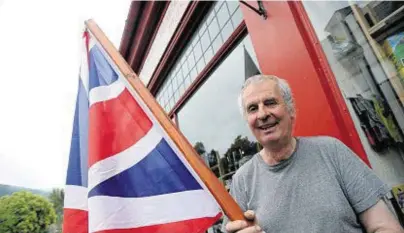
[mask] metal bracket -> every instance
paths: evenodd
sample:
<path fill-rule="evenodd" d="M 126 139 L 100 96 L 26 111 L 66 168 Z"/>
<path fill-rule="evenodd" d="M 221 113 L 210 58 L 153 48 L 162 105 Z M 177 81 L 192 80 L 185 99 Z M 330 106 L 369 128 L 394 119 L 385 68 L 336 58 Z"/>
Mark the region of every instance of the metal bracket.
<path fill-rule="evenodd" d="M 240 3 L 244 4 L 246 6 L 258 14 L 258 15 L 263 16 L 264 19 L 267 19 L 267 13 L 265 9 L 261 0 L 257 0 L 258 5 L 259 9 L 257 9 L 254 7 L 248 4 L 247 2 L 243 1 L 240 0 Z"/>

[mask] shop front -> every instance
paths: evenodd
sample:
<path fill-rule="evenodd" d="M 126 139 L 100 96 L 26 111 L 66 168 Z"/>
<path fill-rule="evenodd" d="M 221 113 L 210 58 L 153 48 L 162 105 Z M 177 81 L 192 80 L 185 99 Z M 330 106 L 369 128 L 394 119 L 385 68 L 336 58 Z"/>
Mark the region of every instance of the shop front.
<path fill-rule="evenodd" d="M 296 101 L 297 121 L 293 133 L 297 136 L 328 135 L 336 137 L 344 142 L 392 188 L 389 205 L 403 222 L 404 174 L 404 65 L 404 9 L 402 4 L 393 2 L 371 2 L 361 3 L 325 1 L 321 2 L 249 1 L 244 3 L 236 1 L 200 2 L 175 1 L 171 2 L 133 2 L 128 17 L 120 49 L 125 58 L 196 150 L 227 187 L 231 184 L 231 177 L 240 166 L 259 150 L 260 146 L 254 139 L 240 113 L 237 103 L 238 94 L 245 79 L 257 73 L 274 74 L 289 81 Z"/>

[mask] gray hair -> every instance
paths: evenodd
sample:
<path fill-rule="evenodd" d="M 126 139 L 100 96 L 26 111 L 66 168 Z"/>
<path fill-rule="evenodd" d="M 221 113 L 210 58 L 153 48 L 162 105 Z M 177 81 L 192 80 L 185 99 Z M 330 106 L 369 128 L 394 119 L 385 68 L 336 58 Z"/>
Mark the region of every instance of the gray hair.
<path fill-rule="evenodd" d="M 241 91 L 238 98 L 238 103 L 240 110 L 241 114 L 245 117 L 245 112 L 243 100 L 243 94 L 245 89 L 251 84 L 258 83 L 267 80 L 271 80 L 275 81 L 280 91 L 282 97 L 290 114 L 294 115 L 295 113 L 295 108 L 293 96 L 291 89 L 287 81 L 278 77 L 274 75 L 263 75 L 259 74 L 248 78 L 244 83 Z"/>

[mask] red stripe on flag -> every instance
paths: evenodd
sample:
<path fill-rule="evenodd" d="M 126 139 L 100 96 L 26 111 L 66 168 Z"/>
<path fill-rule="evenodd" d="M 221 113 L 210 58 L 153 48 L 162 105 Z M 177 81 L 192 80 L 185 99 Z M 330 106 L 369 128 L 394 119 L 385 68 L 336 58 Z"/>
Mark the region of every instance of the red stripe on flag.
<path fill-rule="evenodd" d="M 123 92 L 116 98 L 101 102 L 96 103 L 91 106 L 89 112 L 89 168 L 95 163 L 123 151 L 133 145 L 144 136 L 152 128 L 152 122 L 128 90 L 125 88 Z"/>
<path fill-rule="evenodd" d="M 88 212 L 83 210 L 73 209 L 69 209 L 65 208 L 64 210 L 63 225 L 63 233 L 88 233 Z"/>
<path fill-rule="evenodd" d="M 142 227 L 138 228 L 124 229 L 104 230 L 95 232 L 96 233 L 203 233 L 211 226 L 220 218 L 222 214 L 220 213 L 214 217 L 210 217 L 194 219 L 182 221 L 171 223 L 157 225 Z"/>

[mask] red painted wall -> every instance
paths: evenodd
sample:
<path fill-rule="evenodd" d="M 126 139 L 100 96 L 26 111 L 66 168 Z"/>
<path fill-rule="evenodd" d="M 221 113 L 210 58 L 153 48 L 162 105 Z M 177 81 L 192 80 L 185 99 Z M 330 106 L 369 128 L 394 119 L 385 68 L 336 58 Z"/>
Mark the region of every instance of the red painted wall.
<path fill-rule="evenodd" d="M 314 46 L 320 46 L 307 27 L 307 15 L 302 15 L 299 3 L 283 1 L 262 1 L 268 15 L 266 20 L 245 6 L 241 5 L 248 31 L 252 41 L 263 73 L 276 75 L 287 80 L 291 86 L 296 101 L 297 119 L 294 134 L 300 136 L 323 135 L 334 136 L 342 141 L 354 151 L 369 165 L 368 160 L 350 116 L 346 109 L 345 103 L 339 90 L 329 66 L 320 60 L 325 58 L 322 49 Z M 248 3 L 258 8 L 255 1 L 249 1 Z"/>

